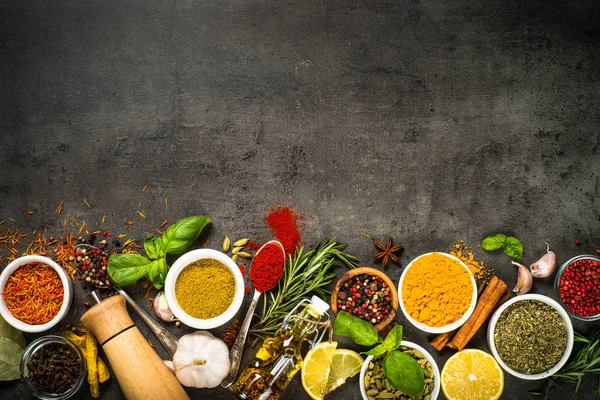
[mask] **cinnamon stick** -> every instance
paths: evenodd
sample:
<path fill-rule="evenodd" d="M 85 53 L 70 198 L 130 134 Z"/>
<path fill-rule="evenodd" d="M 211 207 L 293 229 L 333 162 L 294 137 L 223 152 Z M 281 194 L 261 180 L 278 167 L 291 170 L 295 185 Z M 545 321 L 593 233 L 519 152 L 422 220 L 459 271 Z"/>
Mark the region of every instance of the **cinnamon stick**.
<path fill-rule="evenodd" d="M 487 319 L 493 311 L 500 298 L 506 293 L 507 285 L 501 280 L 496 277 L 493 277 L 483 292 L 472 315 L 462 327 L 458 331 L 450 343 L 448 343 L 448 347 L 457 350 L 462 350 Z"/>
<path fill-rule="evenodd" d="M 495 305 L 493 311 L 492 309 L 492 313 L 496 311 L 498 308 L 512 297 L 512 295 L 511 291 L 507 288 L 505 292 Z"/>

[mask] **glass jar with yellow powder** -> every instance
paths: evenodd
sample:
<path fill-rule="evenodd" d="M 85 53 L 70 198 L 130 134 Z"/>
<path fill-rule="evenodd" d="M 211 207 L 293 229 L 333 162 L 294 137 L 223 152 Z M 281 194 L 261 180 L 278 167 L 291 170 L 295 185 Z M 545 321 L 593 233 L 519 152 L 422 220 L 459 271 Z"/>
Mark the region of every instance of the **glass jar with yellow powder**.
<path fill-rule="evenodd" d="M 407 320 L 419 329 L 429 333 L 442 333 L 451 331 L 458 328 L 468 320 L 475 308 L 477 299 L 477 287 L 474 277 L 466 265 L 458 258 L 447 253 L 435 252 L 421 255 L 412 261 L 405 269 L 400 279 L 398 287 L 401 308 Z"/>
<path fill-rule="evenodd" d="M 165 294 L 169 305 L 175 317 L 179 319 L 183 324 L 199 329 L 209 329 L 223 325 L 235 316 L 243 301 L 244 289 L 243 277 L 235 262 L 226 255 L 216 250 L 204 249 L 199 249 L 184 254 L 175 262 L 169 271 L 165 284 Z"/>

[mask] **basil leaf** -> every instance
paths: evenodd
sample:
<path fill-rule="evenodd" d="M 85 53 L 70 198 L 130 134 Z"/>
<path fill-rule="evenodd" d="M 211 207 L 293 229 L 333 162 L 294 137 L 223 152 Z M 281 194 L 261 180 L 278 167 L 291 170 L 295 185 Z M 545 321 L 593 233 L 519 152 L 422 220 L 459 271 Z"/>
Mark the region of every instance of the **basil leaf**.
<path fill-rule="evenodd" d="M 481 247 L 485 250 L 492 251 L 497 250 L 503 247 L 507 239 L 506 235 L 499 233 L 498 234 L 492 235 L 485 238 L 481 243 Z"/>
<path fill-rule="evenodd" d="M 352 338 L 355 343 L 366 346 L 371 346 L 378 342 L 379 338 L 378 334 L 373 325 L 368 322 L 356 317 L 345 311 L 340 311 L 337 315 L 334 324 L 334 333 L 338 335 L 345 336 Z"/>
<path fill-rule="evenodd" d="M 211 222 L 210 218 L 203 216 L 195 216 L 183 219 L 172 225 L 167 228 L 162 237 L 162 243 L 165 252 L 169 254 L 180 254 L 186 251 L 187 249 L 197 238 L 206 225 Z"/>
<path fill-rule="evenodd" d="M 109 258 L 107 269 L 109 275 L 111 279 L 116 286 L 126 286 L 134 283 L 146 275 L 151 262 L 149 259 L 138 254 L 112 254 Z"/>
<path fill-rule="evenodd" d="M 144 242 L 144 248 L 149 259 L 154 260 L 165 257 L 165 252 L 163 246 L 162 240 L 154 235 L 149 233 Z"/>
<path fill-rule="evenodd" d="M 161 259 L 153 261 L 150 265 L 148 269 L 148 275 L 153 285 L 157 289 L 161 289 L 164 285 L 168 269 L 165 258 L 161 258 Z"/>
<path fill-rule="evenodd" d="M 423 395 L 424 387 L 424 373 L 423 369 L 414 358 L 400 351 L 394 350 L 386 355 L 383 361 L 384 374 L 392 386 L 410 396 L 414 396 L 419 397 Z"/>
<path fill-rule="evenodd" d="M 403 337 L 403 329 L 401 325 L 396 325 L 389 333 L 385 340 L 384 339 L 383 345 L 387 351 L 391 351 L 397 349 L 402 341 Z"/>
<path fill-rule="evenodd" d="M 377 356 L 384 354 L 387 350 L 385 346 L 382 344 L 380 344 L 378 345 L 366 352 L 361 353 L 361 354 Z"/>
<path fill-rule="evenodd" d="M 519 260 L 522 259 L 523 249 L 522 243 L 515 237 L 509 236 L 504 244 L 503 248 L 505 253 L 511 257 Z"/>
<path fill-rule="evenodd" d="M 6 381 L 15 380 L 20 378 L 20 362 L 24 351 L 18 343 L 7 337 L 0 337 L 0 381 Z"/>
<path fill-rule="evenodd" d="M 21 346 L 23 348 L 27 347 L 26 346 L 25 340 L 22 332 L 17 329 L 13 327 L 4 320 L 2 316 L 0 316 L 0 338 L 6 338 L 11 339 Z"/>

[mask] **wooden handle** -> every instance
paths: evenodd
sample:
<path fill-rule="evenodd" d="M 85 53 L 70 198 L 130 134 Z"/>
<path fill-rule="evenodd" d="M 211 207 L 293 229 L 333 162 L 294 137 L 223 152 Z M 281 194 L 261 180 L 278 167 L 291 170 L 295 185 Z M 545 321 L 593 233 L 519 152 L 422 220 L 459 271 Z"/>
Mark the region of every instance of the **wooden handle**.
<path fill-rule="evenodd" d="M 182 386 L 146 340 L 135 325 L 127 312 L 123 295 L 117 295 L 109 298 L 97 304 L 88 310 L 81 318 L 81 323 L 97 337 L 105 352 L 126 399 L 131 400 L 162 400 L 166 399 L 185 400 L 189 398 Z"/>

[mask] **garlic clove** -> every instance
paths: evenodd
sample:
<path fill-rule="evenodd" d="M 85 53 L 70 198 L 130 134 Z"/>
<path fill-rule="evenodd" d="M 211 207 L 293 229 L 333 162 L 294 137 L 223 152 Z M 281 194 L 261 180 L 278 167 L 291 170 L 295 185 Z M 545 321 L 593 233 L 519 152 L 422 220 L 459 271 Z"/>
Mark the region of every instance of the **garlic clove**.
<path fill-rule="evenodd" d="M 532 286 L 533 280 L 532 276 L 529 270 L 523 265 L 516 262 L 512 261 L 512 264 L 518 266 L 518 280 L 513 292 L 515 292 L 517 296 L 529 292 Z"/>
<path fill-rule="evenodd" d="M 167 360 L 163 360 L 164 363 L 174 375 L 176 374 L 175 367 L 173 361 Z"/>
<path fill-rule="evenodd" d="M 550 244 L 546 243 L 547 247 L 547 253 L 536 262 L 530 266 L 531 275 L 536 278 L 545 278 L 551 275 L 555 271 L 557 263 L 556 256 L 554 252 L 549 249 L 549 245 Z"/>
<path fill-rule="evenodd" d="M 153 307 L 155 312 L 163 321 L 170 322 L 174 321 L 176 319 L 169 307 L 167 301 L 164 291 L 160 291 L 156 296 L 153 303 Z"/>

